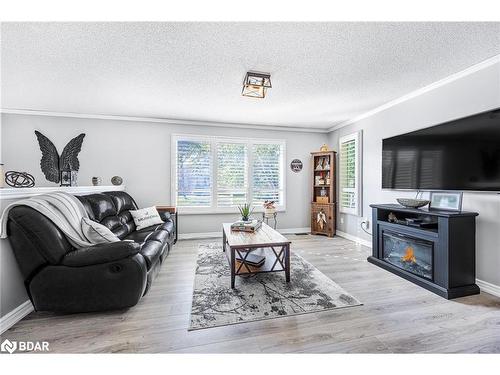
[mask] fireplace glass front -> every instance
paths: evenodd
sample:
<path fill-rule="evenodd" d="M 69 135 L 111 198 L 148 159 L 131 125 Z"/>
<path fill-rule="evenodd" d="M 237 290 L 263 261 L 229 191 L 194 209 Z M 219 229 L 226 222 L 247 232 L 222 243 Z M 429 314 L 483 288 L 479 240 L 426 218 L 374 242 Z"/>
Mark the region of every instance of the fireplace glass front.
<path fill-rule="evenodd" d="M 433 279 L 433 242 L 415 238 L 410 236 L 388 232 L 383 232 L 383 259 L 387 262 L 393 265 L 419 276 L 431 280 Z"/>

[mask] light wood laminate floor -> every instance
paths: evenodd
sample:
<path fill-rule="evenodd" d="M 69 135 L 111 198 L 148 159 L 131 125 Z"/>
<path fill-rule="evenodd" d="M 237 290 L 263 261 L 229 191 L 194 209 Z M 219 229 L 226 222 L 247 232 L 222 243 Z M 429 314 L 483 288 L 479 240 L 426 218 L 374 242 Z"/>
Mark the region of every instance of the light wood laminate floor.
<path fill-rule="evenodd" d="M 485 294 L 448 301 L 367 262 L 369 249 L 339 237 L 331 238 L 307 235 L 301 236 L 290 235 L 292 252 L 298 253 L 364 303 L 363 306 L 187 332 L 197 251 L 199 243 L 215 242 L 222 239 L 179 241 L 172 251 L 148 295 L 136 306 L 124 311 L 67 315 L 59 315 L 48 313 L 32 313 L 2 335 L 2 339 L 21 340 L 41 340 L 50 342 L 50 352 L 71 353 L 134 352 L 156 353 L 160 352 L 217 353 L 227 352 L 246 353 L 306 352 L 319 353 L 332 353 L 495 352 L 500 353 L 500 298 Z"/>

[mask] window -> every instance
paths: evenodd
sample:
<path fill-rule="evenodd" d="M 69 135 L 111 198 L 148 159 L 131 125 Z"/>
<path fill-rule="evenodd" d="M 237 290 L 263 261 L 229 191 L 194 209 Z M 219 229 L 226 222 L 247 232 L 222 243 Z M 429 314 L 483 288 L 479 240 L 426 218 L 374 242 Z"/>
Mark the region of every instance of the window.
<path fill-rule="evenodd" d="M 172 200 L 181 212 L 187 213 L 236 212 L 235 207 L 241 204 L 251 202 L 258 211 L 266 199 L 275 201 L 278 209 L 284 210 L 285 206 L 284 187 L 284 169 L 285 141 L 269 141 L 258 139 L 253 139 L 180 135 L 172 135 Z"/>
<path fill-rule="evenodd" d="M 344 136 L 340 138 L 339 145 L 340 154 L 339 157 L 339 169 L 340 205 L 339 209 L 341 213 L 346 213 L 361 216 L 361 183 L 360 179 L 361 171 L 361 131 Z"/>

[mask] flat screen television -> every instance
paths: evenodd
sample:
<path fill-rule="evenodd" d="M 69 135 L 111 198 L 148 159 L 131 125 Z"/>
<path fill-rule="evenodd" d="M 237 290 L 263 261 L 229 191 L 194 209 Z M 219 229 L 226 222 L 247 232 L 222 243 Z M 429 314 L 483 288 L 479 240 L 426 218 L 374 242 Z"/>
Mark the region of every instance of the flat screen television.
<path fill-rule="evenodd" d="M 444 190 L 500 191 L 500 108 L 492 110 L 390 138 L 383 139 L 382 172 L 382 188 L 387 189 Z"/>

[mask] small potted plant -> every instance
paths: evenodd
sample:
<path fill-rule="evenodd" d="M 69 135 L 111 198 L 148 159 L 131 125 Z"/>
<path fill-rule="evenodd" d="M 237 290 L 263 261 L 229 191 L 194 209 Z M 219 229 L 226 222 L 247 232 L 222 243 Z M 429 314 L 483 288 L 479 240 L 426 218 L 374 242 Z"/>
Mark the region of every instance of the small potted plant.
<path fill-rule="evenodd" d="M 254 209 L 252 208 L 250 204 L 246 203 L 245 204 L 238 206 L 241 216 L 241 220 L 245 222 L 249 222 L 250 220 L 250 216 L 253 212 Z"/>
<path fill-rule="evenodd" d="M 264 207 L 265 215 L 268 216 L 273 216 L 276 211 L 275 202 L 266 200 L 263 205 Z"/>

